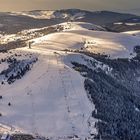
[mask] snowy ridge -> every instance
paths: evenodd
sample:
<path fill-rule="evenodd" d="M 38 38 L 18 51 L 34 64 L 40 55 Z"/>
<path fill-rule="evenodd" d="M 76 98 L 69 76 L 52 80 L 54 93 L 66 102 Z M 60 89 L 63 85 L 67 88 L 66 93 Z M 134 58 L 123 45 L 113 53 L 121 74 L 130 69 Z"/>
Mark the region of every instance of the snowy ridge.
<path fill-rule="evenodd" d="M 88 30 L 94 30 L 101 31 L 105 31 L 105 29 L 100 26 L 94 24 L 83 22 L 69 22 L 60 24 L 59 25 L 64 27 L 64 31 L 73 30 L 85 30 L 83 29 Z"/>
<path fill-rule="evenodd" d="M 12 12 L 11 15 L 22 15 L 31 17 L 35 18 L 44 19 L 45 18 L 46 19 L 50 19 L 55 17 L 53 15 L 54 11 L 34 11 L 32 12 Z"/>
<path fill-rule="evenodd" d="M 125 34 L 129 34 L 135 36 L 140 37 L 140 30 L 135 30 L 137 31 L 132 31 L 124 32 Z"/>
<path fill-rule="evenodd" d="M 71 49 L 80 49 L 82 48 L 89 51 L 96 53 L 98 53 L 110 55 L 110 57 L 115 58 L 119 57 L 122 58 L 134 57 L 135 56 L 135 52 L 134 54 L 133 50 L 135 46 L 140 44 L 140 42 L 139 38 L 129 35 L 122 33 L 114 33 L 102 31 L 90 31 L 85 28 L 81 27 L 78 26 L 80 26 L 79 23 L 72 28 L 73 29 L 68 29 L 64 32 L 56 33 L 52 34 L 33 40 L 36 43 L 41 46 L 44 42 L 47 42 L 49 50 L 50 49 L 56 50 Z M 56 46 L 51 47 L 52 42 Z M 85 22 L 84 24 L 81 25 L 85 25 Z M 89 26 L 89 24 L 86 25 Z M 65 41 L 64 39 L 65 37 Z"/>
<path fill-rule="evenodd" d="M 85 16 L 85 12 L 77 12 L 73 15 L 63 12 L 59 11 L 47 10 L 49 11 L 36 11 L 22 12 L 13 12 L 9 14 L 14 15 L 20 15 L 32 17 L 38 19 L 49 19 L 56 18 L 60 18 L 64 19 L 69 18 L 72 20 L 79 19 L 83 18 Z"/>

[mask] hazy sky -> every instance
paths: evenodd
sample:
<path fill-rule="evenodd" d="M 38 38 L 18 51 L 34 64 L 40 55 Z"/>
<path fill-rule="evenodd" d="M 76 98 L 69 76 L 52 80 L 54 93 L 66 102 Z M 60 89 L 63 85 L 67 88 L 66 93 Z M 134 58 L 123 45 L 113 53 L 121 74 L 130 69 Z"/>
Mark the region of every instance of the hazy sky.
<path fill-rule="evenodd" d="M 123 10 L 136 9 L 140 7 L 140 0 L 0 0 L 0 11 L 20 11 L 33 10 L 37 9 L 36 10 L 44 9 L 48 10 L 57 9 L 76 8 L 94 10 L 115 10 L 113 11 L 119 10 Z"/>

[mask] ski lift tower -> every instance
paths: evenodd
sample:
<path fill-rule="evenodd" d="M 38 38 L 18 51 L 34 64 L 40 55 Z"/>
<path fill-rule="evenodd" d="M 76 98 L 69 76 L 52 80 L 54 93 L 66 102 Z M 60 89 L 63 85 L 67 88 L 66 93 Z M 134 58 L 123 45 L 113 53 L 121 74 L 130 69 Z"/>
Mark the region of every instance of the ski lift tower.
<path fill-rule="evenodd" d="M 29 41 L 29 45 L 28 43 L 29 47 L 29 49 L 31 49 L 31 45 L 35 42 L 33 41 Z"/>

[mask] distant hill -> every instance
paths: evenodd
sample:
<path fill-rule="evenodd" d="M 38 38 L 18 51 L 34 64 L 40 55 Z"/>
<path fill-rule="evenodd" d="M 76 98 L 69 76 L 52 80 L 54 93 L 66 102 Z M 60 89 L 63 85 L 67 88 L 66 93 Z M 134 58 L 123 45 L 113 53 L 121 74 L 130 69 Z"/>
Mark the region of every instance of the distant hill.
<path fill-rule="evenodd" d="M 126 11 L 126 12 L 130 12 L 140 16 L 140 8 L 134 8 L 136 9 L 131 9 Z"/>
<path fill-rule="evenodd" d="M 106 27 L 107 25 L 107 29 L 111 31 L 114 31 L 114 28 L 112 30 L 112 25 L 111 28 L 109 26 L 116 22 L 118 22 L 131 19 L 138 18 L 140 19 L 140 17 L 135 15 L 121 13 L 117 13 L 108 11 L 99 11 L 95 12 L 82 10 L 78 9 L 63 9 L 65 10 L 47 11 L 48 10 L 44 11 L 39 10 L 24 12 L 0 13 L 0 32 L 11 33 L 16 33 L 24 29 L 38 28 L 41 27 L 53 25 L 64 22 L 71 21 L 86 22 L 95 24 L 100 25 Z M 137 28 L 140 29 L 140 27 Z M 115 31 L 119 31 L 117 30 L 115 30 Z"/>

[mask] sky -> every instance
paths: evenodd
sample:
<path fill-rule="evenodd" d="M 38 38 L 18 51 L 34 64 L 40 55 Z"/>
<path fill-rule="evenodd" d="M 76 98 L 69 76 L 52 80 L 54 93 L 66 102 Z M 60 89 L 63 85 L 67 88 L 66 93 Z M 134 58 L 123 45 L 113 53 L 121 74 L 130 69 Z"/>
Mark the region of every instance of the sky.
<path fill-rule="evenodd" d="M 90 10 L 94 11 L 99 10 L 104 10 L 121 11 L 126 11 L 130 12 L 139 11 L 140 13 L 140 0 L 0 0 L 0 11 L 4 12 L 7 11 L 21 11 L 38 10 L 52 10 L 61 9 L 74 8 Z"/>

